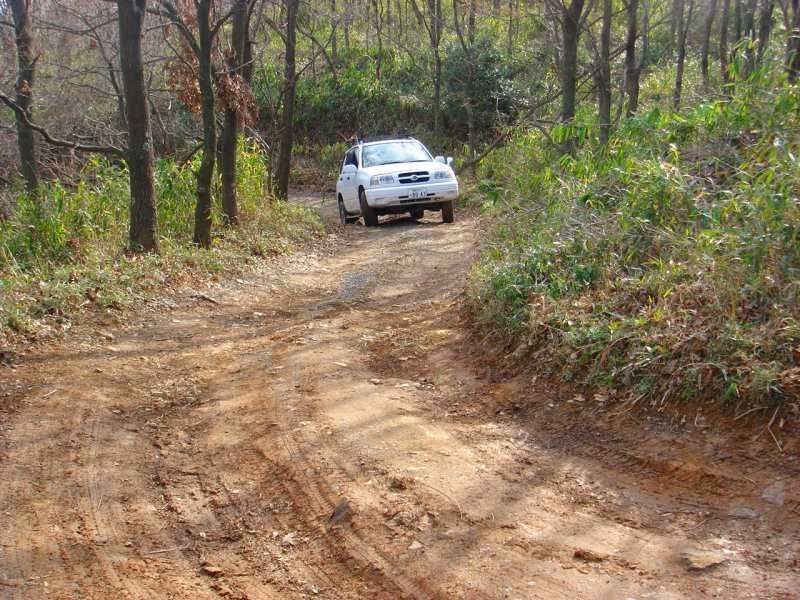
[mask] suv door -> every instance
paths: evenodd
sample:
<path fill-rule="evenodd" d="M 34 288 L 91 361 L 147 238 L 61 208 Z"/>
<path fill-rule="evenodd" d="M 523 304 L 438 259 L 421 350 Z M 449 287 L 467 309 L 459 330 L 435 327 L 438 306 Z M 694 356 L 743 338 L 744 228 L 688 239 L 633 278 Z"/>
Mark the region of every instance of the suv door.
<path fill-rule="evenodd" d="M 339 186 L 347 211 L 351 213 L 358 213 L 359 209 L 359 205 L 357 195 L 357 172 L 345 173 L 345 167 L 352 165 L 358 168 L 358 147 L 353 147 L 346 153 L 339 180 Z"/>

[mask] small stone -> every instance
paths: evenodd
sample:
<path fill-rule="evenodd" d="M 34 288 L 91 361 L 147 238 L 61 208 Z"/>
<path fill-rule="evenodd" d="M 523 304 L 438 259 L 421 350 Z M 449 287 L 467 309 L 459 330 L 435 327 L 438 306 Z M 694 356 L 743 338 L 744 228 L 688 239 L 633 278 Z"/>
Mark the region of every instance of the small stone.
<path fill-rule="evenodd" d="M 343 498 L 337 505 L 330 516 L 328 521 L 330 525 L 336 524 L 351 518 L 352 514 L 352 510 L 347 499 Z"/>
<path fill-rule="evenodd" d="M 722 563 L 727 559 L 723 554 L 715 550 L 699 548 L 685 550 L 682 556 L 690 570 L 703 570 Z"/>
<path fill-rule="evenodd" d="M 785 497 L 784 490 L 784 484 L 781 480 L 772 484 L 763 490 L 761 497 L 766 502 L 779 506 L 783 506 Z"/>
<path fill-rule="evenodd" d="M 588 562 L 600 562 L 604 561 L 606 557 L 596 553 L 590 550 L 584 549 L 576 549 L 573 554 L 574 558 Z"/>
<path fill-rule="evenodd" d="M 206 563 L 202 565 L 202 571 L 206 574 L 213 577 L 220 577 L 224 574 L 224 570 L 220 568 Z"/>
<path fill-rule="evenodd" d="M 416 540 L 413 540 L 411 544 L 408 546 L 409 550 L 415 551 L 419 550 L 423 548 L 423 544 Z"/>
<path fill-rule="evenodd" d="M 297 545 L 296 533 L 290 532 L 283 536 L 280 542 L 280 546 L 288 547 Z"/>
<path fill-rule="evenodd" d="M 728 512 L 728 516 L 733 518 L 746 519 L 754 519 L 760 516 L 758 512 L 748 507 L 744 506 L 738 506 L 733 508 Z"/>

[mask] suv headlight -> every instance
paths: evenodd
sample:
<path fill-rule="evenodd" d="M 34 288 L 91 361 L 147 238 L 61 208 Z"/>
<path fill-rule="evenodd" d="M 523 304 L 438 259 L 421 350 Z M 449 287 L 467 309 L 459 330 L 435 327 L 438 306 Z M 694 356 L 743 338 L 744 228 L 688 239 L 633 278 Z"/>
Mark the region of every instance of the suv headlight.
<path fill-rule="evenodd" d="M 444 170 L 440 171 L 435 171 L 433 174 L 433 180 L 448 180 L 453 178 L 453 172 L 448 170 L 447 171 Z"/>
<path fill-rule="evenodd" d="M 377 175 L 371 177 L 370 184 L 371 186 L 375 186 L 389 184 L 394 183 L 394 177 L 391 175 Z"/>

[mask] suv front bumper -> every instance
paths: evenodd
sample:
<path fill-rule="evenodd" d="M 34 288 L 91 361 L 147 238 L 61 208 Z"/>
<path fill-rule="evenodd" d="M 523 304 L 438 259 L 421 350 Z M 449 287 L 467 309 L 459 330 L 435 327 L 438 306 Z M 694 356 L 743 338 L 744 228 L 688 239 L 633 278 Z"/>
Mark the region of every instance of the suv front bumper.
<path fill-rule="evenodd" d="M 455 200 L 459 194 L 459 186 L 457 181 L 450 180 L 445 182 L 398 185 L 392 186 L 379 186 L 365 190 L 367 202 L 370 206 L 376 208 L 409 206 L 432 203 L 449 200 Z"/>

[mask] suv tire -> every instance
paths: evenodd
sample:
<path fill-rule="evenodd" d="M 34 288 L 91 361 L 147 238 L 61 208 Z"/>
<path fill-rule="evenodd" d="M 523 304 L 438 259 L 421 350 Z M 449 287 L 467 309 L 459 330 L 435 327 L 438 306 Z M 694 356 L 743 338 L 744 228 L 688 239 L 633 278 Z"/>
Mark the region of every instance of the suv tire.
<path fill-rule="evenodd" d="M 338 199 L 338 212 L 341 225 L 346 225 L 354 223 L 358 218 L 357 216 L 353 216 L 348 213 L 342 200 L 341 195 Z"/>
<path fill-rule="evenodd" d="M 442 202 L 441 206 L 442 222 L 445 223 L 454 223 L 454 204 L 452 200 L 448 201 Z"/>
<path fill-rule="evenodd" d="M 365 193 L 362 188 L 359 192 L 359 202 L 361 210 L 361 214 L 364 220 L 365 226 L 370 227 L 378 226 L 378 216 L 374 208 L 373 208 L 368 205 Z"/>
<path fill-rule="evenodd" d="M 424 217 L 425 209 L 422 207 L 415 207 L 410 210 L 410 213 L 411 219 L 416 220 L 422 219 Z"/>

